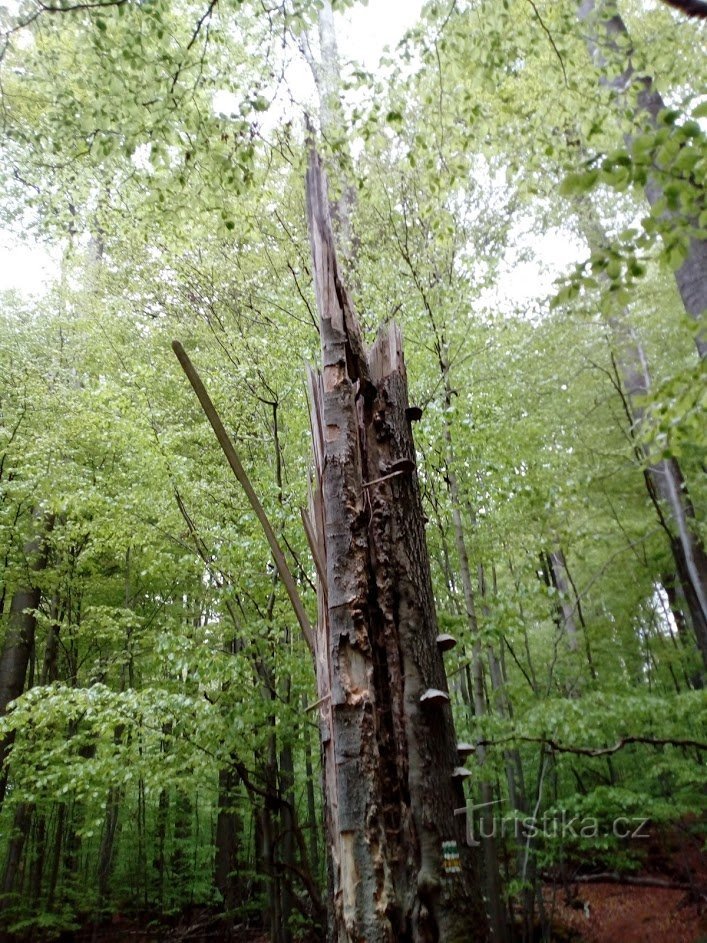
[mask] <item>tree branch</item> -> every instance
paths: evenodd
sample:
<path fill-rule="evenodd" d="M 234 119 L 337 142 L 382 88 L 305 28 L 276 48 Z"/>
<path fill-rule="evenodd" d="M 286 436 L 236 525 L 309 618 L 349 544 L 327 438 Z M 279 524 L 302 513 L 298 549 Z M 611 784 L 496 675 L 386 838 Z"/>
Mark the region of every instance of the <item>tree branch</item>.
<path fill-rule="evenodd" d="M 512 735 L 498 740 L 478 740 L 478 746 L 499 746 L 513 742 L 522 742 L 544 744 L 552 753 L 567 753 L 584 756 L 595 757 L 611 755 L 631 744 L 641 744 L 658 747 L 667 745 L 707 751 L 707 742 L 690 739 L 676 738 L 658 738 L 635 735 L 631 735 L 620 738 L 613 746 L 605 747 L 587 747 L 563 745 L 553 738 Z"/>

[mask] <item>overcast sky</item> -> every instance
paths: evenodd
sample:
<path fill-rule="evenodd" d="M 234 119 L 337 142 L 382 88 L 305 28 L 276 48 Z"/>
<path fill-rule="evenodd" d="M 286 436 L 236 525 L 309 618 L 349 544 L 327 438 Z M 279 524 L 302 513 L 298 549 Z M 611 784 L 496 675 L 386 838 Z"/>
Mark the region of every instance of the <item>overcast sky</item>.
<path fill-rule="evenodd" d="M 340 53 L 344 59 L 356 59 L 367 69 L 374 70 L 386 45 L 393 47 L 415 22 L 421 9 L 423 0 L 369 0 L 367 6 L 357 5 L 343 15 L 337 15 L 337 25 Z M 44 291 L 50 279 L 56 276 L 57 263 L 43 247 L 20 245 L 12 233 L 0 229 L 0 290 L 14 288 L 28 294 Z"/>
<path fill-rule="evenodd" d="M 356 60 L 369 70 L 374 71 L 386 46 L 394 48 L 406 31 L 416 23 L 424 0 L 370 0 L 366 6 L 359 4 L 336 18 L 340 54 L 343 60 Z M 551 261 L 550 269 L 541 274 L 537 263 L 530 262 L 519 264 L 512 251 L 507 258 L 504 275 L 496 289 L 485 299 L 486 303 L 502 304 L 508 301 L 521 305 L 534 296 L 550 291 L 554 277 L 564 268 L 583 254 L 582 248 L 558 233 L 530 234 L 521 237 L 521 245 L 533 244 L 537 255 Z M 11 233 L 0 229 L 0 289 L 15 288 L 28 295 L 43 292 L 57 274 L 58 262 L 41 246 L 20 245 Z M 292 82 L 296 87 L 302 79 L 293 73 Z"/>

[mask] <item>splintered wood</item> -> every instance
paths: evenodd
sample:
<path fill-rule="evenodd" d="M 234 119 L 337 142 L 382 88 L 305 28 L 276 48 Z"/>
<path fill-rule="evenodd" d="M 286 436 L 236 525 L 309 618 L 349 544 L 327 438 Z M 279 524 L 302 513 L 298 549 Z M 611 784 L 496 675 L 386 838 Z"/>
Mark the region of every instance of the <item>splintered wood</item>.
<path fill-rule="evenodd" d="M 420 417 L 409 404 L 401 332 L 396 324 L 387 324 L 367 353 L 353 305 L 339 271 L 328 204 L 326 179 L 319 157 L 312 152 L 307 179 L 307 204 L 322 350 L 322 373 L 309 372 L 314 472 L 305 524 L 319 579 L 315 654 L 325 778 L 326 827 L 329 850 L 330 939 L 336 943 L 422 943 L 485 940 L 487 933 L 476 860 L 464 841 L 464 825 L 453 811 L 465 804 L 461 778 L 456 775 L 459 759 L 436 619 L 410 422 Z M 453 841 L 459 849 L 459 868 L 445 867 L 445 851 Z"/>

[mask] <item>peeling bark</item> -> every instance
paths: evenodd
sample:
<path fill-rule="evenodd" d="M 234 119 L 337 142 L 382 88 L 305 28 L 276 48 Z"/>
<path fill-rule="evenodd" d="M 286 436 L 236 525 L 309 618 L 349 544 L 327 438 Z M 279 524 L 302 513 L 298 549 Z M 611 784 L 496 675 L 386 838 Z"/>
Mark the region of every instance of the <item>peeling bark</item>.
<path fill-rule="evenodd" d="M 451 704 L 420 703 L 426 689 L 448 690 L 441 656 L 436 645 L 437 628 L 413 442 L 408 417 L 407 383 L 399 329 L 392 324 L 383 329 L 367 355 L 354 310 L 339 273 L 333 241 L 324 171 L 313 153 L 307 179 L 308 210 L 323 359 L 322 373 L 309 375 L 316 474 L 310 509 L 313 549 L 320 566 L 319 622 L 315 648 L 325 775 L 326 827 L 330 857 L 330 939 L 336 943 L 456 943 L 486 939 L 486 922 L 476 860 L 464 843 L 464 820 L 453 811 L 464 806 L 463 786 L 451 774 L 458 764 Z M 459 874 L 444 874 L 442 842 L 455 839 L 462 857 Z"/>

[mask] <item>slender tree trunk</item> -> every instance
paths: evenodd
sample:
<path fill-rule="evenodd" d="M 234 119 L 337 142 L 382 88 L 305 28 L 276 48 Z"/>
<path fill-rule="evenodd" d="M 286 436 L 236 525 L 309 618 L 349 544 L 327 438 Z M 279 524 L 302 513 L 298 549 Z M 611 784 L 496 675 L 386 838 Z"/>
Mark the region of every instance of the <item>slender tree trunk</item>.
<path fill-rule="evenodd" d="M 155 829 L 155 849 L 154 866 L 157 876 L 157 899 L 160 912 L 165 912 L 166 906 L 166 884 L 168 867 L 167 858 L 167 830 L 169 818 L 169 792 L 163 788 L 159 793 Z M 166 749 L 162 745 L 162 750 Z"/>
<path fill-rule="evenodd" d="M 644 475 L 648 492 L 655 507 L 660 521 L 668 536 L 678 578 L 688 607 L 697 646 L 702 658 L 703 666 L 707 670 L 707 552 L 696 527 L 695 512 L 679 463 L 676 458 L 653 460 L 647 447 L 637 442 L 635 448 L 637 456 L 645 465 Z M 631 327 L 628 313 L 624 311 L 608 318 L 612 349 L 630 428 L 634 439 L 645 417 L 645 403 L 651 388 L 651 383 L 646 354 L 640 341 Z M 578 215 L 590 247 L 604 244 L 605 236 L 591 207 L 580 207 Z"/>
<path fill-rule="evenodd" d="M 669 538 L 677 575 L 687 604 L 697 645 L 702 657 L 703 665 L 707 670 L 707 553 L 696 529 L 695 512 L 677 459 L 673 458 L 652 462 L 645 447 L 637 446 L 641 457 L 648 463 L 645 474 L 647 488 Z M 625 393 L 633 432 L 639 427 L 644 418 L 644 402 L 651 388 L 646 357 L 641 344 L 624 319 L 612 318 L 610 323 L 618 370 Z"/>
<path fill-rule="evenodd" d="M 54 840 L 52 848 L 51 863 L 48 879 L 46 908 L 49 913 L 53 912 L 61 867 L 66 819 L 66 805 L 61 803 L 58 807 L 54 832 Z"/>
<path fill-rule="evenodd" d="M 281 834 L 278 859 L 281 863 L 282 873 L 281 887 L 282 909 L 282 926 L 279 943 L 291 943 L 292 937 L 290 922 L 295 907 L 291 886 L 296 867 L 296 844 L 295 831 L 297 827 L 295 816 L 294 775 L 294 762 L 291 744 L 286 744 L 281 747 L 279 758 L 279 793 L 284 800 L 280 808 Z"/>
<path fill-rule="evenodd" d="M 315 787 L 310 729 L 309 724 L 305 722 L 304 729 L 304 744 L 306 787 L 307 815 L 307 829 L 309 840 L 308 854 L 313 878 L 316 884 L 321 880 L 319 853 L 319 842 L 318 838 L 319 828 L 315 797 Z M 303 710 L 306 706 L 303 699 Z"/>
<path fill-rule="evenodd" d="M 46 825 L 43 814 L 36 812 L 34 803 L 21 802 L 15 810 L 12 832 L 8 847 L 2 883 L 3 893 L 10 894 L 16 887 L 24 846 L 34 820 L 35 844 L 30 865 L 30 896 L 36 906 L 40 898 L 46 839 Z M 55 679 L 58 642 L 58 627 L 56 623 L 57 601 L 56 596 L 52 602 L 50 629 L 45 648 L 45 655 L 39 684 L 44 685 Z"/>
<path fill-rule="evenodd" d="M 579 18 L 583 25 L 589 51 L 598 67 L 604 71 L 602 83 L 613 91 L 619 100 L 623 100 L 638 133 L 644 124 L 658 128 L 658 115 L 666 106 L 651 77 L 637 75 L 632 65 L 630 37 L 617 9 L 616 0 L 582 0 L 579 6 Z M 687 313 L 698 325 L 696 344 L 701 359 L 707 356 L 707 331 L 704 326 L 704 313 L 707 309 L 707 242 L 705 238 L 691 237 L 686 259 L 675 274 L 678 290 Z M 644 189 L 647 200 L 652 207 L 664 198 L 664 189 L 655 174 L 649 174 Z M 636 88 L 635 103 L 627 104 L 625 97 L 630 85 Z M 631 146 L 632 136 L 630 132 L 626 137 L 627 144 Z M 690 220 L 697 230 L 698 220 Z M 669 217 L 671 212 L 667 211 L 662 215 Z"/>
<path fill-rule="evenodd" d="M 235 791 L 238 784 L 238 775 L 231 766 L 219 771 L 218 813 L 216 826 L 215 855 L 215 880 L 216 886 L 223 897 L 227 938 L 231 937 L 234 924 L 234 912 L 241 900 L 240 886 L 237 875 L 239 860 L 239 838 L 241 830 L 241 821 L 235 805 Z"/>
<path fill-rule="evenodd" d="M 98 902 L 99 910 L 106 904 L 108 897 L 110 876 L 113 868 L 115 844 L 118 831 L 118 826 L 122 793 L 121 789 L 112 787 L 108 793 L 106 804 L 98 861 Z"/>
<path fill-rule="evenodd" d="M 42 880 L 44 872 L 46 849 L 47 827 L 46 817 L 43 811 L 35 809 L 34 820 L 34 843 L 33 854 L 30 866 L 29 887 L 30 900 L 35 911 L 39 910 L 42 893 Z"/>
<path fill-rule="evenodd" d="M 436 644 L 437 629 L 410 425 L 401 338 L 396 325 L 389 325 L 366 356 L 357 321 L 336 262 L 324 174 L 314 153 L 308 174 L 308 210 L 323 357 L 323 374 L 310 377 L 317 486 L 313 502 L 313 552 L 320 569 L 320 624 L 316 639 L 316 660 L 324 754 L 327 834 L 330 856 L 332 901 L 331 943 L 422 943 L 485 940 L 486 924 L 475 861 L 464 843 L 463 821 L 453 811 L 464 806 L 463 789 L 453 773 L 459 762 L 442 658 Z M 443 841 L 455 841 L 460 855 L 458 872 L 444 865 Z"/>
<path fill-rule="evenodd" d="M 22 802 L 16 808 L 14 814 L 12 828 L 8 845 L 2 883 L 0 890 L 0 896 L 8 895 L 19 888 L 21 877 L 21 868 L 26 841 L 31 827 L 34 804 Z"/>
<path fill-rule="evenodd" d="M 27 565 L 27 578 L 25 584 L 15 589 L 12 598 L 6 635 L 0 658 L 0 718 L 6 713 L 8 705 L 23 693 L 30 658 L 34 647 L 36 624 L 36 611 L 40 605 L 41 592 L 36 583 L 36 575 L 46 568 L 48 551 L 45 537 L 53 526 L 53 518 L 45 517 L 41 528 L 41 532 L 31 539 L 24 548 Z M 4 799 L 7 782 L 7 771 L 3 769 L 12 744 L 12 736 L 0 737 L 0 807 Z"/>
<path fill-rule="evenodd" d="M 472 640 L 471 690 L 474 713 L 478 719 L 488 714 L 485 691 L 482 653 L 474 592 L 461 512 L 461 498 L 456 475 L 450 424 L 445 420 L 445 439 L 447 451 L 447 478 L 452 508 L 452 519 L 467 621 Z M 508 923 L 503 902 L 499 859 L 494 826 L 495 797 L 492 783 L 483 778 L 480 785 L 481 808 L 479 814 L 484 857 L 488 907 L 492 939 L 502 941 L 508 940 Z M 483 767 L 486 759 L 486 749 L 479 744 L 476 748 L 475 755 L 479 768 Z M 445 363 L 443 373 L 447 403 L 450 399 L 449 379 Z"/>
<path fill-rule="evenodd" d="M 559 631 L 566 636 L 570 652 L 575 653 L 579 650 L 580 637 L 583 641 L 589 674 L 594 681 L 597 677 L 580 597 L 573 580 L 562 548 L 558 547 L 553 551 L 543 555 L 542 566 L 546 584 L 556 591 L 555 603 L 556 623 Z M 576 696 L 580 693 L 581 681 L 575 680 L 569 688 L 568 694 Z"/>
<path fill-rule="evenodd" d="M 175 802 L 174 835 L 174 844 L 170 860 L 170 868 L 173 880 L 172 895 L 172 903 L 181 908 L 186 906 L 190 903 L 191 867 L 190 847 L 192 836 L 192 803 L 190 797 L 181 791 L 177 791 Z"/>

